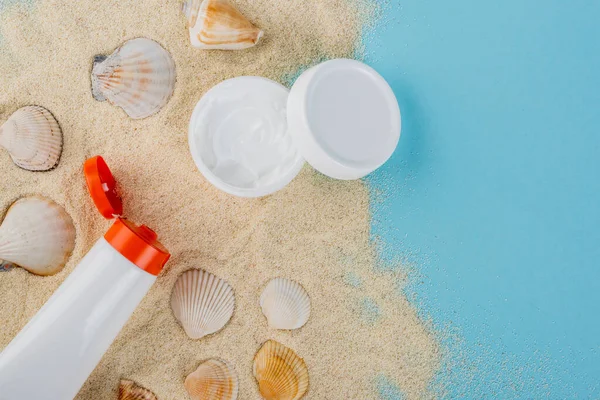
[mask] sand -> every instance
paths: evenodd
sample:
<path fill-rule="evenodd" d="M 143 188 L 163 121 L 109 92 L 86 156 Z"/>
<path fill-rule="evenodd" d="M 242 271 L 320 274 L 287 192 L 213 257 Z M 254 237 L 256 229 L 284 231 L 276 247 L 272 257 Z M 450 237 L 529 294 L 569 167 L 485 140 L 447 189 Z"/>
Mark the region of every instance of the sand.
<path fill-rule="evenodd" d="M 308 167 L 285 189 L 269 197 L 252 200 L 236 198 L 214 189 L 197 170 L 187 148 L 187 125 L 194 105 L 204 92 L 223 79 L 241 75 L 259 75 L 284 81 L 301 67 L 328 58 L 354 55 L 365 19 L 363 2 L 351 0 L 237 0 L 238 7 L 267 34 L 260 46 L 241 52 L 201 51 L 190 47 L 178 2 L 161 0 L 73 1 L 39 0 L 34 6 L 6 6 L 0 20 L 0 121 L 20 107 L 29 104 L 43 105 L 54 113 L 63 128 L 66 143 L 60 164 L 51 172 L 35 173 L 16 168 L 5 151 L 0 152 L 0 213 L 22 195 L 41 194 L 63 205 L 73 218 L 78 232 L 75 252 L 64 270 L 53 277 L 38 277 L 18 268 L 0 274 L 0 348 L 4 348 L 60 284 L 111 223 L 101 218 L 87 194 L 81 167 L 87 157 L 103 154 L 119 183 L 127 218 L 151 226 L 174 256 L 80 392 L 77 399 L 115 400 L 119 378 L 129 378 L 154 391 L 160 400 L 188 398 L 183 385 L 184 378 L 208 357 L 221 357 L 233 363 L 240 379 L 240 399 L 260 398 L 251 370 L 253 356 L 265 339 L 275 339 L 295 350 L 309 365 L 310 389 L 306 399 L 378 399 L 377 382 L 382 379 L 397 385 L 407 398 L 432 397 L 426 390 L 440 362 L 437 341 L 402 294 L 403 275 L 378 272 L 376 255 L 370 240 L 369 190 L 363 181 L 344 182 L 327 179 Z M 171 100 L 159 114 L 140 121 L 130 120 L 120 108 L 91 99 L 89 74 L 93 55 L 111 52 L 126 39 L 143 36 L 153 38 L 171 52 L 177 65 L 177 87 Z M 191 268 L 203 268 L 230 282 L 236 292 L 236 309 L 232 320 L 221 332 L 198 341 L 189 340 L 172 314 L 168 301 L 177 275 Z M 270 331 L 257 303 L 261 290 L 272 277 L 289 277 L 304 285 L 312 299 L 312 314 L 306 326 L 293 332 Z"/>

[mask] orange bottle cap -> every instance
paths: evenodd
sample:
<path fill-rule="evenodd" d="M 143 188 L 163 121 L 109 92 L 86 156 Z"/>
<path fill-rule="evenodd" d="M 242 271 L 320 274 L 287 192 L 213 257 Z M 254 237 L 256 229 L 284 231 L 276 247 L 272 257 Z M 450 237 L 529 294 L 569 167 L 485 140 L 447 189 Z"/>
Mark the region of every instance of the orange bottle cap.
<path fill-rule="evenodd" d="M 96 206 L 102 215 L 108 219 L 117 217 L 116 221 L 106 233 L 104 238 L 110 245 L 127 259 L 140 268 L 153 275 L 158 275 L 170 257 L 168 250 L 158 241 L 156 233 L 143 224 L 139 226 L 127 220 L 120 217 L 123 211 L 122 201 L 116 191 L 116 182 L 107 164 L 101 156 L 96 156 L 87 160 L 84 165 L 84 172 L 89 192 Z"/>
<path fill-rule="evenodd" d="M 116 191 L 116 182 L 104 159 L 100 156 L 96 156 L 87 160 L 84 165 L 84 172 L 89 192 L 96 206 L 102 215 L 107 219 L 111 219 L 122 214 L 123 209 L 122 202 Z"/>

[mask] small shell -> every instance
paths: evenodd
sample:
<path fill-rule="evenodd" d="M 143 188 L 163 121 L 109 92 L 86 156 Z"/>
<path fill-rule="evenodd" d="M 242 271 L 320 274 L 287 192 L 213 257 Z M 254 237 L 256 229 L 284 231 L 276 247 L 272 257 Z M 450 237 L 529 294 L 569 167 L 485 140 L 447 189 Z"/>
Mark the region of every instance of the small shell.
<path fill-rule="evenodd" d="M 75 245 L 75 229 L 71 218 L 62 207 L 50 200 L 41 197 L 34 196 L 18 199 L 8 210 L 6 216 L 0 227 L 0 259 L 19 266 L 37 275 L 53 275 L 62 269 L 71 255 Z"/>
<path fill-rule="evenodd" d="M 137 38 L 126 42 L 108 57 L 100 56 L 95 57 L 92 73 L 92 96 L 99 101 L 108 100 L 110 103 L 120 107 L 133 119 L 141 119 L 156 113 L 167 103 L 173 92 L 176 79 L 175 64 L 169 52 L 153 40 L 142 38 Z"/>
<path fill-rule="evenodd" d="M 119 387 L 118 400 L 157 400 L 156 395 L 150 391 L 138 385 L 134 382 L 130 380 L 121 379 Z"/>
<path fill-rule="evenodd" d="M 58 123 L 51 113 L 43 107 L 37 106 L 26 106 L 16 111 L 0 128 L 0 145 L 8 151 L 14 163 L 21 168 L 33 171 L 44 171 L 49 170 L 56 166 L 62 152 L 63 143 L 62 132 Z"/>
<path fill-rule="evenodd" d="M 263 35 L 263 31 L 256 27 L 227 0 L 186 0 L 183 5 L 183 10 L 188 19 L 190 39 L 193 46 L 202 49 L 239 50 L 255 46 Z"/>
<path fill-rule="evenodd" d="M 288 330 L 301 328 L 308 321 L 310 314 L 310 299 L 307 293 L 301 285 L 294 281 L 282 278 L 277 278 L 269 281 L 260 298 L 260 305 L 264 314 L 267 319 L 269 327 L 276 329 L 284 329 Z"/>
<path fill-rule="evenodd" d="M 178 279 L 174 287 L 171 299 L 171 306 L 175 316 L 179 321 L 189 337 L 193 339 L 198 339 L 218 331 L 224 327 L 230 319 L 233 313 L 235 300 L 233 290 L 230 285 L 223 280 L 203 270 L 194 269 L 185 272 Z"/>
<path fill-rule="evenodd" d="M 302 398 L 308 390 L 309 382 L 308 370 L 304 360 L 297 355 L 294 351 L 275 341 L 269 339 L 261 348 L 256 355 L 254 359 L 253 373 L 258 383 L 260 392 L 263 398 L 269 400 L 296 400 Z"/>
<path fill-rule="evenodd" d="M 234 369 L 227 362 L 217 359 L 210 359 L 201 364 L 194 372 L 187 376 L 184 385 L 191 399 L 196 400 L 233 400 L 237 399 L 239 382 Z"/>

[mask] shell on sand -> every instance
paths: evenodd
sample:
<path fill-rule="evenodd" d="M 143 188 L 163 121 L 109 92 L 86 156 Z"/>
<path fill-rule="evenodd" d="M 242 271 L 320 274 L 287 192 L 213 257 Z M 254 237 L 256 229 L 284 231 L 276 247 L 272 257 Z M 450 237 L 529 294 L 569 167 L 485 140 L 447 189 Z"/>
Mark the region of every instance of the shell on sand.
<path fill-rule="evenodd" d="M 32 196 L 17 200 L 8 210 L 5 218 L 0 226 L 0 260 L 14 264 L 38 275 L 52 275 L 60 271 L 65 265 L 75 246 L 75 228 L 71 218 L 63 208 L 51 200 L 36 196 Z"/>
<path fill-rule="evenodd" d="M 149 390 L 137 385 L 134 381 L 122 379 L 119 386 L 118 399 L 121 400 L 157 400 L 156 395 Z"/>
<path fill-rule="evenodd" d="M 233 290 L 228 283 L 212 274 L 200 269 L 193 269 L 185 272 L 177 279 L 171 297 L 171 305 L 174 315 L 181 324 L 188 336 L 193 339 L 199 339 L 207 335 L 217 332 L 225 326 L 233 314 L 235 301 Z"/>
<path fill-rule="evenodd" d="M 254 358 L 253 373 L 258 383 L 260 393 L 263 398 L 269 400 L 296 400 L 301 398 L 306 394 L 309 384 L 308 370 L 304 360 L 297 355 L 294 351 L 275 341 L 271 340 L 264 343 Z"/>
<path fill-rule="evenodd" d="M 45 171 L 54 168 L 59 161 L 63 146 L 62 132 L 58 123 L 51 113 L 43 107 L 37 106 L 26 106 L 14 112 L 0 128 L 0 145 L 8 151 L 14 163 L 21 168 L 33 171 Z"/>
<path fill-rule="evenodd" d="M 184 385 L 191 399 L 196 400 L 233 400 L 237 399 L 239 387 L 238 377 L 234 370 L 228 363 L 223 360 L 217 359 L 211 359 L 204 362 L 193 372 L 187 376 Z"/>
<path fill-rule="evenodd" d="M 189 33 L 192 46 L 203 49 L 240 50 L 255 46 L 263 35 L 263 31 L 256 27 L 227 0 L 188 0 L 183 3 L 183 10 L 188 20 Z"/>
<path fill-rule="evenodd" d="M 297 329 L 303 326 L 309 320 L 311 306 L 309 297 L 305 289 L 298 282 L 283 278 L 275 278 L 268 283 L 263 292 L 260 298 L 260 305 L 264 314 L 267 319 L 269 327 L 276 329 L 287 329 L 285 330 Z"/>
<path fill-rule="evenodd" d="M 174 90 L 176 79 L 175 64 L 169 52 L 156 42 L 145 38 L 136 38 L 126 42 L 107 57 L 96 55 L 92 70 L 92 96 L 99 101 L 108 100 L 111 104 L 121 107 L 132 119 L 141 119 L 157 113 L 168 101 Z"/>

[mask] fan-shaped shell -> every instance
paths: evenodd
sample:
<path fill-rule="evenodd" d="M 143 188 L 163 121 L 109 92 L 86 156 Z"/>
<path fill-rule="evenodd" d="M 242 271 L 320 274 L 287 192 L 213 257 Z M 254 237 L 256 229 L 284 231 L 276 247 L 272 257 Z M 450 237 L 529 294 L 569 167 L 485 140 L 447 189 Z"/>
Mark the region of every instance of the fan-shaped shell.
<path fill-rule="evenodd" d="M 112 104 L 121 107 L 132 119 L 139 119 L 147 117 L 158 112 L 168 101 L 173 92 L 176 79 L 175 64 L 170 54 L 159 44 L 152 40 L 144 38 L 137 38 L 126 42 L 108 57 L 100 56 L 95 57 L 92 73 L 92 93 L 95 99 L 101 101 L 107 100 Z"/>
<path fill-rule="evenodd" d="M 237 400 L 239 383 L 237 375 L 232 367 L 228 363 L 223 360 L 217 359 L 210 359 L 201 364 L 194 372 L 187 376 L 184 385 L 192 400 Z"/>
<path fill-rule="evenodd" d="M 171 306 L 175 316 L 181 324 L 188 336 L 193 339 L 199 339 L 207 335 L 217 332 L 225 326 L 233 314 L 235 300 L 233 290 L 228 283 L 212 274 L 200 269 L 193 269 L 182 274 L 175 283 L 171 299 Z"/>
<path fill-rule="evenodd" d="M 58 123 L 51 113 L 43 107 L 37 106 L 26 106 L 14 112 L 0 128 L 0 145 L 8 151 L 14 163 L 21 168 L 33 171 L 46 171 L 56 166 L 62 152 L 63 143 L 62 132 Z"/>
<path fill-rule="evenodd" d="M 254 358 L 253 373 L 258 383 L 260 392 L 263 398 L 269 400 L 296 400 L 302 398 L 308 390 L 309 382 L 308 369 L 303 359 L 298 356 L 294 351 L 275 341 L 269 340 L 263 345 Z"/>
<path fill-rule="evenodd" d="M 142 387 L 130 380 L 124 380 L 124 379 L 120 381 L 118 397 L 119 400 L 157 400 L 156 395 L 149 390 Z"/>
<path fill-rule="evenodd" d="M 275 278 L 268 283 L 260 298 L 260 305 L 264 314 L 267 319 L 269 327 L 276 329 L 284 329 L 288 330 L 301 328 L 308 321 L 310 314 L 310 299 L 304 288 L 296 282 L 288 279 L 280 278 Z"/>
<path fill-rule="evenodd" d="M 192 45 L 198 48 L 205 49 L 239 50 L 255 46 L 263 35 L 263 31 L 256 27 L 227 0 L 188 0 L 183 3 L 183 10 L 188 19 L 189 32 Z"/>
<path fill-rule="evenodd" d="M 35 196 L 18 199 L 8 210 L 6 216 L 0 226 L 0 259 L 17 265 L 37 275 L 52 275 L 58 272 L 64 267 L 74 248 L 75 242 L 75 229 L 71 218 L 63 208 L 49 199 Z"/>

